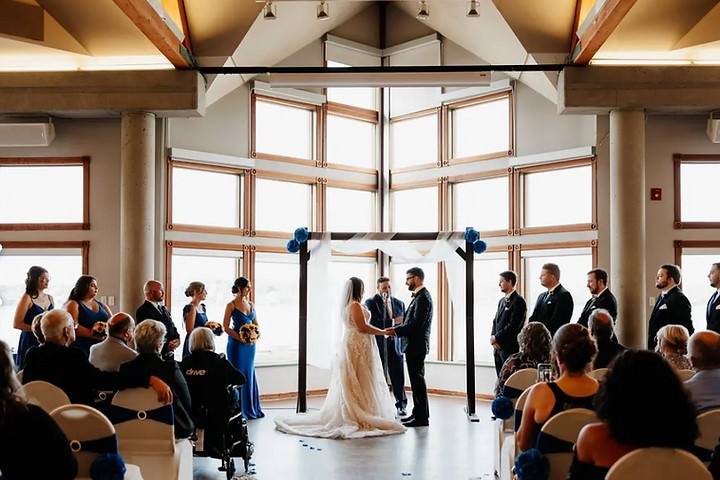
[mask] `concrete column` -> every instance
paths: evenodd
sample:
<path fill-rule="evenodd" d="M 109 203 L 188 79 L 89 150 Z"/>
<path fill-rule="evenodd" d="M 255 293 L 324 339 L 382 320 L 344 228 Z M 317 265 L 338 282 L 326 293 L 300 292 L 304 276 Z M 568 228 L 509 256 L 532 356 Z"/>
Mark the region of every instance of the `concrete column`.
<path fill-rule="evenodd" d="M 635 109 L 611 111 L 610 116 L 610 255 L 611 277 L 610 286 L 617 298 L 618 308 L 617 336 L 623 345 L 636 348 L 646 348 L 647 322 L 645 304 L 646 300 L 645 275 L 646 244 L 645 221 L 645 111 Z"/>
<path fill-rule="evenodd" d="M 143 287 L 145 281 L 154 277 L 155 201 L 155 116 L 151 113 L 122 113 L 121 130 L 121 207 L 120 252 L 121 256 L 120 277 L 120 310 L 134 315 L 135 310 L 144 300 Z"/>

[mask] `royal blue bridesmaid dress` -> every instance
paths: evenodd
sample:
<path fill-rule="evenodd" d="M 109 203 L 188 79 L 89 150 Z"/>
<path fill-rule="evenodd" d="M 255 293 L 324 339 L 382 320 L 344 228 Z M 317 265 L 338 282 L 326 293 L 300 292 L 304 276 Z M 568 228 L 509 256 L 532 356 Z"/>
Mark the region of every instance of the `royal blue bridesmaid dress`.
<path fill-rule="evenodd" d="M 22 331 L 20 337 L 17 350 L 16 362 L 18 370 L 22 369 L 24 365 L 24 358 L 27 351 L 34 346 L 39 345 L 36 337 L 32 331 Z M 45 313 L 45 309 L 31 300 L 31 306 L 26 312 L 24 319 L 24 323 L 29 326 L 31 326 L 33 320 L 37 315 Z M 50 310 L 54 308 L 53 304 L 51 303 L 47 310 Z"/>
<path fill-rule="evenodd" d="M 256 345 L 243 343 L 229 336 L 227 346 L 227 354 L 228 360 L 246 377 L 246 382 L 242 389 L 242 408 L 244 416 L 249 419 L 254 419 L 264 417 L 260 404 L 258 383 L 255 373 L 255 361 Z M 252 323 L 256 316 L 254 308 L 251 303 L 251 309 L 249 315 L 245 315 L 240 309 L 234 308 L 231 315 L 232 321 L 232 329 L 237 333 L 244 324 Z"/>
<path fill-rule="evenodd" d="M 79 306 L 78 317 L 78 323 L 79 325 L 92 330 L 95 323 L 102 321 L 107 322 L 110 317 L 107 312 L 106 308 L 101 302 L 95 301 L 98 305 L 98 311 L 96 312 L 89 308 L 82 302 L 77 302 Z M 72 346 L 81 350 L 89 357 L 89 351 L 91 346 L 102 341 L 102 338 L 97 338 L 81 337 L 78 336 Z"/>
<path fill-rule="evenodd" d="M 196 313 L 193 329 L 196 328 L 205 326 L 208 322 L 205 305 L 201 303 L 202 311 L 198 310 Z M 190 355 L 189 344 L 190 331 L 186 334 L 184 342 L 183 349 L 182 357 L 183 359 L 189 355 Z M 184 323 L 191 309 L 194 308 L 192 304 L 187 304 L 183 309 L 183 319 Z"/>

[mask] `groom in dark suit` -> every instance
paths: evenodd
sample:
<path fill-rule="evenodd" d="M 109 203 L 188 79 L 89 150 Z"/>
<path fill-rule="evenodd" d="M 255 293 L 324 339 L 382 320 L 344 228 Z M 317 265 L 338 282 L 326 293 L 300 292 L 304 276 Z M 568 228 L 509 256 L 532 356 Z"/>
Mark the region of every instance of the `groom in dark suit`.
<path fill-rule="evenodd" d="M 145 302 L 137 309 L 135 318 L 138 325 L 143 321 L 149 319 L 156 320 L 164 324 L 166 328 L 166 336 L 162 351 L 162 357 L 172 356 L 174 351 L 180 344 L 180 336 L 176 328 L 169 312 L 162 303 L 164 296 L 164 291 L 162 283 L 156 280 L 150 280 L 144 285 Z"/>
<path fill-rule="evenodd" d="M 403 323 L 387 330 L 388 334 L 401 337 L 401 349 L 405 354 L 412 391 L 413 399 L 413 410 L 411 415 L 402 419 L 403 424 L 408 427 L 416 427 L 429 426 L 429 410 L 426 383 L 424 377 L 424 365 L 425 357 L 429 352 L 431 327 L 433 311 L 433 304 L 430 292 L 423 286 L 424 272 L 418 267 L 413 267 L 406 271 L 406 284 L 412 293 L 413 298 L 407 309 L 406 315 Z"/>

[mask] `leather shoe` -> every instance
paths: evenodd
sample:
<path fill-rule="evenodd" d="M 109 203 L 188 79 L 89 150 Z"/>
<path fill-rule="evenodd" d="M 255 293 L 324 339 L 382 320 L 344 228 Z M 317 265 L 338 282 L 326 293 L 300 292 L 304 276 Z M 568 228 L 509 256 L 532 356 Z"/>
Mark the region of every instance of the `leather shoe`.
<path fill-rule="evenodd" d="M 429 426 L 429 422 L 426 420 L 423 420 L 415 419 L 409 422 L 405 422 L 402 424 L 406 427 L 425 427 Z"/>
<path fill-rule="evenodd" d="M 399 418 L 402 418 L 407 416 L 407 412 L 405 408 L 404 407 L 400 407 L 398 408 L 397 409 L 397 413 Z"/>
<path fill-rule="evenodd" d="M 402 418 L 399 420 L 403 423 L 410 422 L 414 420 L 415 419 L 414 415 L 411 415 L 404 418 Z"/>

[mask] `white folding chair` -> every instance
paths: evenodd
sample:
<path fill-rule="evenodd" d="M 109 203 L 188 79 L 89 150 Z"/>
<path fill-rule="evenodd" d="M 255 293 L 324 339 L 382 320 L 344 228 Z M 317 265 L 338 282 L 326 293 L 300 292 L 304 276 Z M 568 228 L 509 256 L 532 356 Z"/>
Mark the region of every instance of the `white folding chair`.
<path fill-rule="evenodd" d="M 126 460 L 138 465 L 144 477 L 151 479 L 158 478 L 188 480 L 192 480 L 192 446 L 189 440 L 176 441 L 174 437 L 174 421 L 172 405 L 164 405 L 158 402 L 157 395 L 153 390 L 136 388 L 119 391 L 114 395 L 109 413 L 118 435 L 120 451 Z"/>
<path fill-rule="evenodd" d="M 70 404 L 59 407 L 52 412 L 51 416 L 63 431 L 68 439 L 73 453 L 78 463 L 78 478 L 89 478 L 91 466 L 96 457 L 106 453 L 118 454 L 117 438 L 112 424 L 101 412 L 89 406 L 76 404 Z M 126 463 L 126 469 L 125 479 L 142 480 L 139 467 Z"/>
<path fill-rule="evenodd" d="M 57 408 L 71 403 L 69 398 L 63 390 L 53 384 L 43 381 L 30 381 L 21 387 L 28 402 L 41 408 L 49 414 Z"/>
<path fill-rule="evenodd" d="M 573 452 L 573 447 L 576 442 L 581 429 L 586 425 L 598 421 L 595 412 L 582 408 L 576 408 L 563 411 L 548 419 L 542 427 L 538 439 L 537 447 L 549 461 L 550 469 L 549 480 L 565 480 L 572 462 Z"/>
<path fill-rule="evenodd" d="M 500 453 L 500 464 L 498 473 L 501 480 L 511 480 L 513 477 L 512 471 L 516 454 L 516 433 L 519 428 L 522 416 L 523 409 L 530 391 L 530 386 L 520 396 L 516 401 L 514 417 L 513 432 L 507 434 L 503 441 Z"/>
<path fill-rule="evenodd" d="M 678 375 L 682 382 L 684 382 L 688 380 L 694 376 L 696 372 L 694 370 L 690 369 L 683 369 L 681 370 L 677 370 L 676 373 Z"/>
<path fill-rule="evenodd" d="M 623 480 L 632 479 L 643 480 L 647 479 L 678 480 L 712 480 L 712 476 L 708 470 L 698 458 L 683 450 L 667 448 L 643 448 L 628 453 L 618 460 L 610 469 L 605 480 Z"/>
<path fill-rule="evenodd" d="M 608 368 L 599 368 L 589 372 L 589 376 L 599 381 L 603 379 L 606 375 L 608 371 Z"/>
<path fill-rule="evenodd" d="M 697 448 L 696 454 L 705 465 L 709 465 L 712 453 L 720 441 L 720 409 L 713 409 L 702 413 L 697 416 L 697 422 L 699 429 L 700 435 L 694 444 Z"/>

